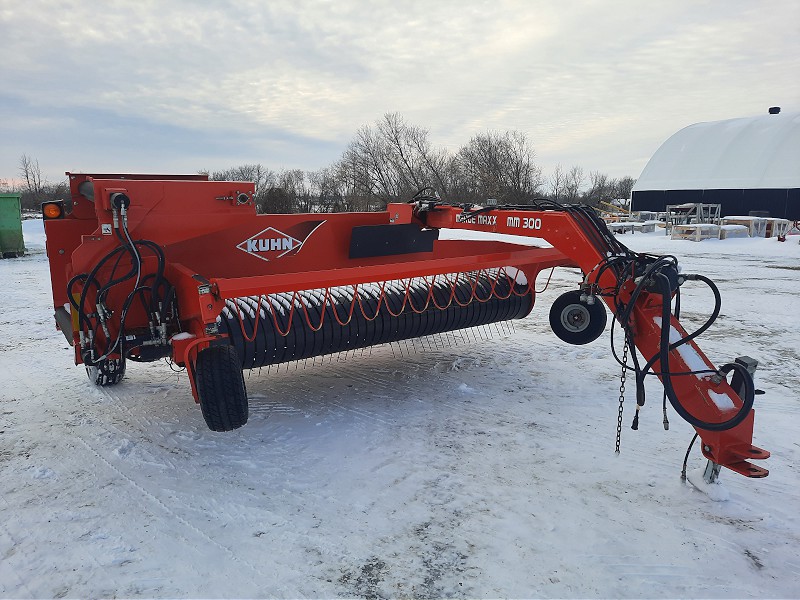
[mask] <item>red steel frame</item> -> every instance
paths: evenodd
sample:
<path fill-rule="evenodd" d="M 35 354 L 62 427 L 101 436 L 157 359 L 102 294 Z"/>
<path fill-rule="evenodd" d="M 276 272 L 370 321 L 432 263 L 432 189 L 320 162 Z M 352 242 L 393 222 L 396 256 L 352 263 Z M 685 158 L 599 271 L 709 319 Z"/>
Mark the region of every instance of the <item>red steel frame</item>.
<path fill-rule="evenodd" d="M 256 215 L 253 183 L 209 181 L 203 176 L 97 175 L 69 174 L 73 210 L 66 218 L 45 221 L 55 308 L 68 304 L 67 282 L 73 275 L 90 271 L 98 260 L 120 244 L 111 232 L 114 225 L 110 194 L 123 193 L 131 200 L 126 223 L 133 239 L 151 239 L 163 248 L 166 258 L 166 277 L 176 289 L 183 329 L 195 337 L 173 341 L 173 361 L 191 368 L 198 352 L 219 337 L 214 325 L 226 299 L 511 266 L 521 269 L 531 283 L 541 270 L 556 266 L 578 266 L 585 274 L 606 257 L 591 242 L 568 212 L 497 209 L 465 220 L 461 207 L 439 206 L 422 214 L 411 204 L 390 204 L 385 212 L 367 213 Z M 414 224 L 437 229 L 459 229 L 542 238 L 554 247 L 538 247 L 488 240 L 437 240 L 432 251 L 356 259 L 349 258 L 350 237 L 354 226 Z M 742 423 L 721 433 L 698 429 L 705 457 L 749 477 L 763 477 L 769 472 L 746 461 L 768 457 L 770 453 L 752 445 L 754 410 Z M 697 417 L 708 422 L 725 421 L 742 406 L 742 401 L 724 379 L 718 383 L 706 376 L 674 377 L 673 385 L 683 404 Z M 663 297 L 644 292 L 637 301 L 632 316 L 637 346 L 646 357 L 659 353 Z M 671 368 L 675 371 L 691 370 L 680 348 L 670 352 Z M 726 395 L 736 408 L 729 411 L 720 409 L 709 393 Z M 613 270 L 605 270 L 599 282 L 602 287 L 614 288 L 617 283 Z M 714 366 L 692 340 L 687 346 L 712 370 Z M 621 291 L 623 302 L 630 296 L 634 283 L 628 281 Z M 76 364 L 82 362 L 77 342 L 79 333 L 73 331 Z M 686 333 L 677 319 L 672 317 L 670 326 L 685 337 Z M 93 191 L 93 201 L 84 193 L 88 185 Z M 136 325 L 135 311 L 128 320 Z M 614 311 L 612 300 L 605 298 L 610 307 Z M 195 398 L 194 378 L 190 377 Z"/>

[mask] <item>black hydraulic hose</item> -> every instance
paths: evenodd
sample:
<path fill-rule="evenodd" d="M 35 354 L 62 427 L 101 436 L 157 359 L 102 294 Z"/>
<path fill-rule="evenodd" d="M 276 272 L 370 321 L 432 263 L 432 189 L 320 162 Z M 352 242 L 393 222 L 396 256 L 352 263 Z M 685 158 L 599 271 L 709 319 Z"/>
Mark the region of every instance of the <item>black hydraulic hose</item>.
<path fill-rule="evenodd" d="M 115 285 L 128 279 L 135 274 L 135 269 L 132 268 L 130 272 L 115 282 L 113 279 L 125 254 L 124 252 L 120 252 L 111 270 L 110 275 L 111 282 L 102 287 L 99 286 L 99 281 L 97 284 L 99 289 L 98 289 L 96 297 L 96 303 L 104 300 L 108 290 Z"/>
<path fill-rule="evenodd" d="M 608 230 L 605 224 L 598 225 L 587 212 L 580 207 L 576 206 L 572 206 L 562 208 L 573 217 L 583 233 L 587 236 L 597 252 L 605 256 L 609 250 L 616 252 L 627 250 L 615 239 L 609 239 L 605 234 Z"/>
<path fill-rule="evenodd" d="M 702 326 L 675 344 L 669 349 L 673 349 L 697 337 L 707 330 L 716 320 L 720 314 L 722 300 L 720 292 L 718 288 L 711 279 L 701 275 L 690 275 L 685 277 L 688 280 L 698 280 L 704 282 L 711 289 L 715 299 L 715 306 L 711 315 Z M 679 302 L 676 306 L 676 311 L 679 311 Z"/>
<path fill-rule="evenodd" d="M 632 251 L 619 240 L 608 228 L 606 223 L 599 218 L 596 212 L 592 208 L 580 206 L 576 208 L 590 221 L 610 247 L 617 253 L 623 253 L 627 255 L 633 255 Z"/>
<path fill-rule="evenodd" d="M 163 303 L 163 299 L 158 292 L 161 286 L 165 281 L 164 277 L 165 265 L 165 256 L 162 248 L 157 244 L 149 240 L 140 239 L 133 243 L 140 244 L 150 249 L 155 255 L 157 259 L 157 266 L 155 276 L 155 280 L 152 287 L 153 293 L 151 297 L 151 312 L 154 313 L 158 311 L 158 306 L 159 302 Z"/>
<path fill-rule="evenodd" d="M 126 275 L 116 280 L 111 281 L 98 290 L 95 301 L 95 304 L 105 302 L 107 296 L 111 289 L 117 285 L 134 278 L 138 270 L 134 269 Z"/>
<path fill-rule="evenodd" d="M 102 300 L 110 287 L 126 280 L 135 275 L 136 270 L 132 268 L 127 274 L 122 276 L 116 280 L 113 280 L 101 286 L 100 283 L 95 276 L 96 272 L 94 270 L 90 272 L 89 276 L 98 288 L 96 298 L 98 302 Z M 105 262 L 106 258 L 110 259 L 112 255 L 118 255 L 113 267 L 111 269 L 111 277 L 113 277 L 117 270 L 127 248 L 119 246 L 103 258 L 101 262 Z"/>
<path fill-rule="evenodd" d="M 684 458 L 681 476 L 682 481 L 686 481 L 687 475 L 687 466 L 689 455 L 694 444 L 698 436 L 698 433 L 695 433 L 688 447 Z"/>
<path fill-rule="evenodd" d="M 663 266 L 671 264 L 675 265 L 674 257 L 665 257 L 659 258 L 649 265 L 641 276 L 640 280 L 631 294 L 631 296 L 620 317 L 623 326 L 628 328 L 630 316 L 638 298 L 653 273 Z M 667 293 L 667 299 L 671 295 Z"/>
<path fill-rule="evenodd" d="M 122 341 L 124 334 L 124 326 L 126 317 L 131 305 L 138 294 L 148 290 L 149 288 L 145 286 L 139 286 L 133 290 L 128 294 L 121 310 L 119 330 L 112 346 L 109 339 L 107 341 L 106 348 L 102 355 L 106 356 L 115 350 L 118 345 L 122 349 Z"/>
<path fill-rule="evenodd" d="M 715 300 L 715 306 L 712 313 L 704 323 L 698 329 L 675 342 L 669 344 L 669 352 L 685 344 L 699 336 L 709 328 L 717 319 L 721 309 L 721 295 L 717 287 L 712 280 L 700 275 L 691 275 L 686 278 L 701 280 L 709 286 L 714 294 Z M 659 357 L 659 353 L 657 353 L 646 364 L 641 375 L 642 380 L 652 366 Z M 667 324 L 662 322 L 662 333 Z M 676 310 L 676 318 L 677 318 L 679 310 L 679 306 Z M 678 294 L 675 295 L 679 298 Z"/>
<path fill-rule="evenodd" d="M 67 287 L 71 304 L 78 310 L 79 324 L 79 330 L 83 330 L 85 325 L 90 331 L 96 331 L 96 327 L 92 327 L 88 320 L 85 310 L 88 291 L 93 284 L 97 289 L 97 303 L 101 302 L 111 288 L 131 278 L 141 272 L 142 257 L 135 245 L 145 246 L 156 255 L 158 265 L 153 285 L 146 288 L 139 286 L 129 294 L 122 310 L 119 332 L 113 346 L 109 346 L 111 340 L 107 340 L 106 351 L 102 354 L 107 354 L 120 345 L 124 327 L 124 319 L 132 301 L 138 294 L 142 294 L 146 291 L 150 291 L 151 295 L 150 307 L 152 312 L 156 312 L 159 302 L 164 303 L 157 290 L 164 284 L 171 288 L 163 277 L 165 265 L 165 259 L 163 251 L 159 245 L 149 240 L 132 241 L 122 244 L 103 257 L 88 274 L 77 275 L 70 280 Z M 97 279 L 97 274 L 107 262 L 118 255 L 116 264 L 112 270 L 112 277 L 125 251 L 130 253 L 137 262 L 126 275 L 112 280 L 101 287 Z M 78 303 L 72 298 L 72 287 L 81 279 L 85 280 Z M 117 232 L 118 237 L 122 240 L 121 233 Z M 169 290 L 166 295 L 171 296 Z"/>
<path fill-rule="evenodd" d="M 612 234 L 605 223 L 597 215 L 592 208 L 577 206 L 573 210 L 580 214 L 591 223 L 594 229 L 598 232 L 609 248 L 610 248 L 616 253 L 622 253 L 631 254 L 631 252 L 617 237 Z"/>
<path fill-rule="evenodd" d="M 78 304 L 73 295 L 73 288 L 77 282 L 83 280 L 84 286 L 93 285 L 99 290 L 99 283 L 95 280 L 87 281 L 88 274 L 82 273 L 71 278 L 67 284 L 67 290 L 70 303 L 76 310 L 80 309 Z"/>
<path fill-rule="evenodd" d="M 132 257 L 136 259 L 138 266 L 138 271 L 141 272 L 142 258 L 136 247 L 138 245 L 147 247 L 153 252 L 157 259 L 157 265 L 156 280 L 153 286 L 153 290 L 158 289 L 162 283 L 165 267 L 165 257 L 162 248 L 157 244 L 149 240 L 141 239 L 135 241 L 131 239 L 126 225 L 123 220 L 122 228 L 127 236 L 123 237 L 120 229 L 115 229 L 115 233 L 121 244 L 131 252 Z M 151 301 L 150 312 L 155 313 L 158 309 L 158 300 L 155 295 L 151 295 Z"/>
<path fill-rule="evenodd" d="M 118 247 L 110 252 L 98 262 L 92 270 L 86 276 L 86 282 L 81 292 L 78 308 L 79 326 L 79 330 L 82 330 L 84 324 L 88 318 L 85 314 L 83 307 L 85 306 L 86 296 L 89 290 L 90 282 L 96 281 L 96 276 L 99 271 L 105 264 L 109 260 L 115 256 L 116 254 L 125 250 L 123 247 Z"/>
<path fill-rule="evenodd" d="M 140 288 L 142 268 L 142 255 L 136 247 L 136 243 L 132 239 L 125 223 L 124 215 L 123 213 L 122 228 L 124 231 L 128 244 L 123 246 L 132 254 L 136 261 L 136 281 L 134 284 L 134 288 L 128 295 L 123 305 L 120 315 L 119 326 L 116 339 L 113 344 L 109 347 L 110 340 L 107 339 L 106 350 L 103 354 L 104 359 L 119 346 L 121 355 L 124 355 L 123 339 L 127 314 L 130 307 L 140 290 L 147 289 L 143 286 Z M 151 304 L 153 300 L 152 287 L 151 290 Z M 117 231 L 117 236 L 122 239 L 119 231 Z"/>
<path fill-rule="evenodd" d="M 145 240 L 139 240 L 131 245 L 126 243 L 118 248 L 126 251 L 132 255 L 137 261 L 137 268 L 132 268 L 128 274 L 115 280 L 111 280 L 98 291 L 96 303 L 104 301 L 107 294 L 113 287 L 131 278 L 141 272 L 141 254 L 136 250 L 135 245 L 141 243 L 144 245 L 151 245 L 160 251 L 160 247 L 152 243 Z M 153 294 L 155 289 L 155 285 L 150 288 L 139 287 L 135 293 L 142 294 L 146 291 L 150 291 L 151 295 L 150 306 L 150 311 L 152 314 L 155 301 Z M 121 253 L 111 272 L 112 279 L 122 257 L 124 255 Z M 159 266 L 163 265 L 163 252 L 159 258 Z M 147 304 L 142 296 L 143 308 L 148 311 Z M 158 280 L 160 274 L 155 276 Z M 158 257 L 159 252 L 155 252 Z M 160 270 L 164 270 L 162 266 Z"/>
<path fill-rule="evenodd" d="M 119 346 L 121 355 L 123 353 L 123 349 L 121 341 L 123 334 L 125 317 L 130 304 L 136 294 L 140 280 L 141 274 L 141 266 L 142 262 L 140 254 L 131 240 L 130 244 L 121 246 L 120 248 L 132 254 L 136 261 L 136 267 L 132 269 L 126 276 L 117 280 L 113 280 L 105 285 L 97 294 L 96 305 L 105 300 L 105 296 L 111 288 L 129 279 L 135 275 L 136 279 L 134 290 L 128 296 L 121 312 L 119 330 L 112 346 L 110 339 L 106 339 L 106 347 L 101 357 L 105 358 Z M 112 272 L 112 275 L 119 263 L 119 258 Z M 82 306 L 85 299 L 82 295 Z"/>
<path fill-rule="evenodd" d="M 119 284 L 137 275 L 141 270 L 141 256 L 136 249 L 134 244 L 129 243 L 121 234 L 119 230 L 115 228 L 116 237 L 120 240 L 121 244 L 116 250 L 123 250 L 128 252 L 135 261 L 137 266 L 134 266 L 134 261 L 132 261 L 131 270 L 125 275 L 117 279 L 113 279 L 114 275 L 123 255 L 121 253 L 111 271 L 111 280 L 104 285 L 98 292 L 97 297 L 97 302 L 102 302 L 110 289 Z"/>
<path fill-rule="evenodd" d="M 670 345 L 669 349 L 673 350 L 698 336 L 708 329 L 717 318 L 722 304 L 722 299 L 714 282 L 707 278 L 699 275 L 686 275 L 686 279 L 691 280 L 696 279 L 701 280 L 709 286 L 714 293 L 715 305 L 711 315 L 701 327 L 685 337 Z M 627 367 L 627 370 L 635 371 L 637 375 L 637 385 L 642 387 L 645 375 L 661 375 L 661 372 L 650 372 L 651 367 L 659 357 L 658 352 L 647 362 L 641 374 L 635 367 Z M 611 352 L 618 364 L 622 365 L 614 341 L 614 333 L 616 322 L 611 327 Z M 709 369 L 701 371 L 683 371 L 679 373 L 671 372 L 672 377 L 686 375 L 696 375 L 704 373 L 717 373 L 713 370 Z M 680 286 L 675 291 L 675 308 L 674 313 L 676 318 L 680 318 Z M 622 316 L 625 306 L 618 302 L 616 308 L 617 321 L 624 323 Z"/>
<path fill-rule="evenodd" d="M 656 258 L 644 271 L 634 289 L 627 305 L 623 307 L 618 305 L 617 310 L 619 319 L 623 327 L 626 343 L 630 349 L 632 361 L 634 365 L 632 369 L 635 374 L 637 406 L 644 406 L 646 399 L 646 392 L 644 384 L 644 380 L 653 364 L 659 355 L 657 354 L 649 360 L 643 368 L 639 365 L 637 350 L 630 326 L 630 316 L 640 294 L 651 279 L 655 276 L 659 281 L 663 278 L 667 283 L 666 291 L 662 290 L 664 300 L 663 305 L 666 309 L 667 315 L 666 320 L 661 323 L 670 324 L 669 315 L 671 307 L 670 297 L 671 289 L 669 278 L 660 272 L 661 268 L 669 266 L 676 267 L 677 259 L 673 256 L 667 255 Z M 638 411 L 633 424 L 634 429 L 638 428 Z M 612 352 L 616 360 L 620 362 L 615 350 L 612 345 Z M 662 327 L 662 337 L 665 331 L 669 331 L 668 327 Z M 667 341 L 662 343 L 669 345 L 668 336 Z"/>
<path fill-rule="evenodd" d="M 643 406 L 645 402 L 645 389 L 642 381 L 640 382 L 639 377 L 641 373 L 646 371 L 641 368 L 638 355 L 638 350 L 635 344 L 634 335 L 632 329 L 629 327 L 625 329 L 625 339 L 629 349 L 630 357 L 633 363 L 633 370 L 636 376 L 636 388 L 637 406 Z"/>
<path fill-rule="evenodd" d="M 176 296 L 176 289 L 165 279 L 164 283 L 166 290 L 163 297 L 162 302 L 164 309 L 170 308 L 170 318 L 174 318 L 179 327 L 180 325 L 174 304 Z"/>
<path fill-rule="evenodd" d="M 152 305 L 153 296 L 156 292 L 154 285 L 147 286 L 143 285 L 155 279 L 155 274 L 151 273 L 143 277 L 141 281 L 143 289 L 139 292 L 139 297 L 141 301 L 142 309 L 147 313 L 151 313 L 150 309 Z M 146 301 L 144 292 L 150 291 L 150 304 Z"/>
<path fill-rule="evenodd" d="M 690 413 L 681 403 L 676 394 L 672 384 L 669 366 L 669 356 L 670 348 L 669 341 L 670 303 L 663 302 L 660 360 L 663 384 L 669 401 L 678 414 L 691 425 L 697 428 L 712 431 L 723 431 L 731 429 L 743 422 L 752 408 L 755 395 L 755 389 L 752 377 L 745 367 L 736 363 L 728 363 L 718 368 L 721 374 L 726 375 L 732 370 L 737 370 L 742 378 L 745 387 L 742 402 L 742 406 L 733 417 L 725 421 L 713 423 L 701 420 Z M 665 297 L 669 297 L 670 284 L 669 279 L 659 272 L 656 276 Z"/>
<path fill-rule="evenodd" d="M 633 267 L 634 261 L 627 256 L 618 255 L 604 259 L 594 274 L 594 284 L 599 286 L 599 281 L 606 270 L 613 268 L 616 272 L 617 285 L 614 291 L 614 296 L 619 292 L 619 288 L 626 279 L 626 275 Z M 624 263 L 622 267 L 617 263 Z"/>
<path fill-rule="evenodd" d="M 164 278 L 165 262 L 164 254 L 162 248 L 157 244 L 151 241 L 142 239 L 133 243 L 141 245 L 151 250 L 157 258 L 157 263 L 156 274 L 150 274 L 154 276 L 154 281 L 151 287 L 151 294 L 150 313 L 153 314 L 159 310 L 159 303 L 163 303 L 163 298 L 160 294 L 160 289 L 166 281 Z"/>

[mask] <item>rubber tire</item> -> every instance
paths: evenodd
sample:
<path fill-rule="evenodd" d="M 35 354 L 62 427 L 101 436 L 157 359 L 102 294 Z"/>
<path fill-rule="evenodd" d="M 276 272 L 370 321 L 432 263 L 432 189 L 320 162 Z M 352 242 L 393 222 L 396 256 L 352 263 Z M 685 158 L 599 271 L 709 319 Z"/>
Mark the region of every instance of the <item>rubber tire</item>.
<path fill-rule="evenodd" d="M 246 424 L 249 415 L 248 400 L 244 381 L 241 361 L 234 347 L 229 344 L 209 347 L 199 352 L 195 365 L 195 382 L 202 414 L 210 430 L 222 432 L 234 430 Z"/>
<path fill-rule="evenodd" d="M 578 289 L 561 295 L 556 299 L 551 308 L 549 318 L 551 327 L 558 338 L 565 342 L 575 345 L 584 345 L 596 340 L 604 331 L 607 321 L 607 314 L 602 302 L 597 298 L 594 304 L 589 304 L 580 300 L 582 293 Z M 565 322 L 575 323 L 572 327 L 568 328 Z"/>
<path fill-rule="evenodd" d="M 118 384 L 124 378 L 126 367 L 126 362 L 124 357 L 116 359 L 107 359 L 97 366 L 86 366 L 86 371 L 90 381 L 95 385 L 104 387 Z"/>

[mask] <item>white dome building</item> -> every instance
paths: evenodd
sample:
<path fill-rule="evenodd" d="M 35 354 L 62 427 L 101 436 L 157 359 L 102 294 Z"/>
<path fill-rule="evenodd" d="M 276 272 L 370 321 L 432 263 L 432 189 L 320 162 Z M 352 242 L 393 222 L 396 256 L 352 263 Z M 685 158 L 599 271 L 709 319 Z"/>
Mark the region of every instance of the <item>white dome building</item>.
<path fill-rule="evenodd" d="M 721 204 L 721 215 L 748 215 L 751 211 L 768 212 L 768 216 L 800 220 L 800 113 L 782 113 L 770 108 L 770 114 L 760 116 L 694 124 L 679 131 L 666 140 L 649 161 L 632 190 L 632 210 L 663 211 L 667 205 L 690 203 Z"/>

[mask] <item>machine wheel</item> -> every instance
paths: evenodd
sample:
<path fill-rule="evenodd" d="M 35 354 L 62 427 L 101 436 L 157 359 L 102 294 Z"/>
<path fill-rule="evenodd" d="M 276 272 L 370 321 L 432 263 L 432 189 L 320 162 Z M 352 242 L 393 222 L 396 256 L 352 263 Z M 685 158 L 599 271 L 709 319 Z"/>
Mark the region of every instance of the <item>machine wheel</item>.
<path fill-rule="evenodd" d="M 196 387 L 203 416 L 209 428 L 214 431 L 231 431 L 244 425 L 248 419 L 248 402 L 243 375 L 241 360 L 232 344 L 231 345 L 211 346 L 199 352 L 195 366 Z"/>
<path fill-rule="evenodd" d="M 98 386 L 109 386 L 118 384 L 124 378 L 126 367 L 125 359 L 122 357 L 117 359 L 107 359 L 93 366 L 86 366 L 86 371 L 89 378 L 92 383 Z"/>
<path fill-rule="evenodd" d="M 580 300 L 581 293 L 578 289 L 566 293 L 558 297 L 552 305 L 549 318 L 551 327 L 554 332 L 561 340 L 574 345 L 583 345 L 591 342 L 598 338 L 604 330 L 607 320 L 607 314 L 602 302 L 598 300 L 593 304 L 589 304 Z"/>

